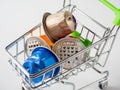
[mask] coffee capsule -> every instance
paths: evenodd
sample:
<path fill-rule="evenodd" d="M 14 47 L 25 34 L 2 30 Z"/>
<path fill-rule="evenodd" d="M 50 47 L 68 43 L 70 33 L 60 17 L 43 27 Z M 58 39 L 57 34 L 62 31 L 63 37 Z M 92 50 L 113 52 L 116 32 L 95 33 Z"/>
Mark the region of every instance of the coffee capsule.
<path fill-rule="evenodd" d="M 52 43 L 46 35 L 41 35 L 40 37 L 45 40 L 48 45 L 52 48 L 54 44 L 55 43 Z"/>
<path fill-rule="evenodd" d="M 44 47 L 50 48 L 48 44 L 41 38 L 37 37 L 33 36 L 35 37 L 31 37 L 26 40 L 25 49 L 25 53 L 26 51 L 27 56 L 30 56 L 34 48 L 35 49 L 37 47 L 42 46 L 46 46 Z"/>
<path fill-rule="evenodd" d="M 50 67 L 50 66 L 55 64 L 60 61 L 59 60 L 59 59 L 54 52 L 49 49 L 45 47 L 40 46 L 40 47 L 35 48 L 32 52 L 31 57 L 30 55 L 24 63 L 23 66 L 30 75 L 35 75 L 35 74 L 40 72 L 46 68 Z M 52 78 L 58 75 L 60 70 L 60 66 L 57 67 L 53 69 L 55 70 L 51 69 L 50 71 L 44 73 L 45 76 L 41 75 L 35 78 L 32 78 L 31 81 L 32 83 L 36 84 L 42 81 L 42 80 L 44 76 L 44 79 Z M 28 77 L 26 77 L 26 81 L 28 79 L 29 81 Z"/>
<path fill-rule="evenodd" d="M 79 39 L 72 37 L 66 37 L 64 38 L 63 38 L 59 40 L 55 43 L 53 47 L 53 51 L 57 54 L 60 59 L 60 60 L 64 60 L 77 53 L 84 49 L 85 49 L 85 47 L 79 40 Z M 67 62 L 66 61 L 63 67 L 64 69 L 68 69 L 67 70 L 72 68 L 85 62 L 87 55 L 88 54 L 84 53 L 83 54 L 75 56 L 75 57 L 71 59 Z"/>
<path fill-rule="evenodd" d="M 46 34 L 53 43 L 62 38 L 66 36 L 72 32 L 76 29 L 76 21 L 74 16 L 68 11 L 60 11 L 62 12 L 58 12 L 54 14 L 46 13 L 44 14 L 42 22 L 43 23 L 43 27 L 45 31 Z"/>

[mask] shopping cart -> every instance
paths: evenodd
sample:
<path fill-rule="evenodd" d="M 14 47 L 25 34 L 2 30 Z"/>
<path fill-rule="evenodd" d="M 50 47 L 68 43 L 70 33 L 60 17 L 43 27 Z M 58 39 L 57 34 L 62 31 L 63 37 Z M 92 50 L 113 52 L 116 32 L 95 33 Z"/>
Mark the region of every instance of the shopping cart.
<path fill-rule="evenodd" d="M 100 68 L 104 68 L 108 59 L 109 56 L 114 42 L 118 32 L 119 28 L 120 28 L 119 25 L 115 25 L 111 28 L 108 28 L 101 24 L 97 21 L 82 11 L 76 6 L 71 4 L 71 0 L 68 0 L 68 2 L 67 4 L 67 0 L 64 0 L 63 8 L 57 12 L 67 10 L 69 11 L 75 16 L 77 24 L 77 29 L 80 33 L 83 40 L 87 39 L 90 40 L 92 44 L 87 47 L 83 50 L 73 55 L 68 58 L 53 65 L 33 75 L 29 74 L 24 68 L 22 65 L 27 58 L 28 56 L 26 55 L 25 48 L 25 44 L 27 39 L 32 36 L 37 36 L 39 37 L 44 34 L 43 26 L 42 24 L 39 24 L 23 35 L 7 46 L 6 49 L 7 52 L 10 57 L 9 63 L 22 79 L 22 90 L 40 90 L 44 88 L 54 84 L 55 86 L 55 83 L 60 82 L 64 84 L 67 82 L 64 82 L 73 76 L 76 75 L 81 72 L 85 71 L 90 68 L 94 70 L 95 70 L 95 72 L 101 74 L 99 75 L 103 75 L 103 77 L 99 79 L 84 86 L 85 87 L 97 82 L 99 83 L 99 88 L 102 89 L 106 88 L 108 84 L 108 78 L 109 72 L 107 71 L 102 71 L 98 68 L 96 67 L 99 66 Z M 86 51 L 88 55 L 85 62 L 76 66 L 75 66 L 70 69 L 65 70 L 63 67 L 64 63 L 74 60 L 74 57 L 78 57 L 82 55 L 84 53 L 86 53 Z M 52 69 L 54 73 L 56 67 L 60 67 L 60 71 L 58 75 L 50 78 L 49 79 L 45 79 L 45 73 L 51 71 Z M 43 77 L 42 81 L 36 84 L 34 82 L 33 84 L 31 79 L 33 79 L 39 77 L 39 76 L 43 76 Z M 73 90 L 76 90 L 75 87 L 75 83 L 72 83 L 72 85 L 70 82 L 67 84 L 71 84 L 73 87 Z M 84 87 L 76 89 L 79 90 L 80 90 Z M 25 78 L 28 77 L 27 79 Z"/>

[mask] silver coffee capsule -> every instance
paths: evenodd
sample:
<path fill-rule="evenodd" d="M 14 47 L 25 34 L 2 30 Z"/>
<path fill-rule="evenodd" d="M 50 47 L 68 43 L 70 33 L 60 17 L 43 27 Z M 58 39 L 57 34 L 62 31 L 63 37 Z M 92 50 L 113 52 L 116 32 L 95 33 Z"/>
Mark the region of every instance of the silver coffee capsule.
<path fill-rule="evenodd" d="M 37 47 L 42 46 L 46 46 L 44 47 L 50 48 L 48 44 L 41 38 L 37 37 L 31 37 L 26 40 L 25 48 L 27 56 L 30 56 L 34 48 L 35 49 Z"/>
<path fill-rule="evenodd" d="M 79 39 L 71 37 L 67 37 L 62 39 L 61 39 L 56 42 L 53 47 L 53 51 L 57 54 L 60 59 L 60 60 L 64 60 L 77 53 L 86 48 L 84 46 L 79 40 Z M 73 68 L 73 67 L 81 64 L 85 62 L 87 54 L 85 53 L 81 54 L 83 55 L 79 55 L 73 58 L 73 60 L 70 60 L 64 64 L 63 68 L 68 70 L 69 69 Z"/>

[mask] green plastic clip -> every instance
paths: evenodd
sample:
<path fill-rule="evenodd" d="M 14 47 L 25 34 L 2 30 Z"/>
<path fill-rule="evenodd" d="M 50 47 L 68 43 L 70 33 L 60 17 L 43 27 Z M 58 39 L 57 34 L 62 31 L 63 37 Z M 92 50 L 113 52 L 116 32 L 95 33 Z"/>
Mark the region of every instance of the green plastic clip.
<path fill-rule="evenodd" d="M 116 7 L 106 0 L 100 0 L 101 2 L 109 8 L 114 12 L 116 16 L 113 22 L 115 24 L 113 25 L 120 26 L 120 9 L 116 8 Z"/>

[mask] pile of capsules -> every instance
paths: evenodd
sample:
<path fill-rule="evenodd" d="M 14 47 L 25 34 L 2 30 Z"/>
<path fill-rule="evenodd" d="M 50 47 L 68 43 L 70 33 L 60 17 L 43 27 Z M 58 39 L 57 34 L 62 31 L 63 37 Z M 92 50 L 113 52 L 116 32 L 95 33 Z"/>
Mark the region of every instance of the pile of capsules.
<path fill-rule="evenodd" d="M 84 40 L 80 37 L 80 33 L 77 31 L 76 30 L 77 24 L 76 20 L 74 16 L 71 12 L 67 11 L 61 11 L 54 14 L 48 13 L 48 12 L 43 15 L 42 24 L 44 29 L 45 35 L 42 35 L 39 37 L 32 36 L 26 40 L 25 50 L 28 57 L 23 64 L 23 66 L 29 73 L 33 75 L 41 71 L 46 68 L 50 67 L 50 66 L 68 58 L 73 55 L 88 47 L 91 43 L 88 39 Z M 85 62 L 87 55 L 87 53 L 83 53 L 82 55 L 74 57 L 74 60 L 70 60 L 64 63 L 63 68 L 63 69 L 68 70 L 69 70 L 72 68 Z M 45 73 L 45 75 L 44 79 L 46 79 L 54 77 L 58 75 L 61 67 L 60 66 L 56 68 L 55 69 Z M 43 75 L 40 76 L 34 79 L 32 79 L 32 82 L 36 84 L 37 83 L 41 82 L 43 78 Z"/>

